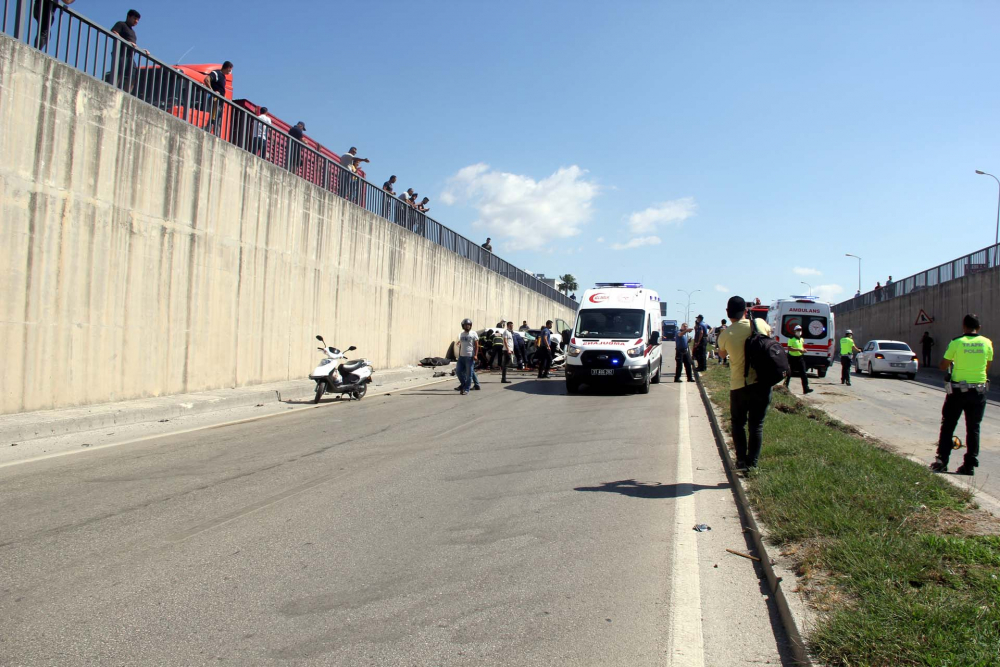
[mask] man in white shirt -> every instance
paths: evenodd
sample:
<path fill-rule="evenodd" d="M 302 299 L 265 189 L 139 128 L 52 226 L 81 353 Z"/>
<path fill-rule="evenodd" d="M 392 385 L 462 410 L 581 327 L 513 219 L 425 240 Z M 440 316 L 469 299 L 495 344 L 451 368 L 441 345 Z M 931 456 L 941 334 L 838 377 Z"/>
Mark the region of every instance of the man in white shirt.
<path fill-rule="evenodd" d="M 501 364 L 502 376 L 501 383 L 511 383 L 507 378 L 507 366 L 511 361 L 514 351 L 514 344 L 513 321 L 508 321 L 502 333 L 503 341 L 503 352 L 501 356 Z"/>
<path fill-rule="evenodd" d="M 350 169 L 355 160 L 368 163 L 371 161 L 367 158 L 357 158 L 357 148 L 352 146 L 347 153 L 341 155 L 341 165 L 346 169 Z"/>
<path fill-rule="evenodd" d="M 462 330 L 458 338 L 458 358 L 456 372 L 460 381 L 460 395 L 467 395 L 471 387 L 474 364 L 479 352 L 479 339 L 477 334 L 472 331 L 472 320 L 467 318 L 462 321 Z"/>
<path fill-rule="evenodd" d="M 260 107 L 259 111 L 254 124 L 254 134 L 251 152 L 260 157 L 266 158 L 266 146 L 269 128 L 272 126 L 272 121 L 268 113 L 268 107 Z"/>

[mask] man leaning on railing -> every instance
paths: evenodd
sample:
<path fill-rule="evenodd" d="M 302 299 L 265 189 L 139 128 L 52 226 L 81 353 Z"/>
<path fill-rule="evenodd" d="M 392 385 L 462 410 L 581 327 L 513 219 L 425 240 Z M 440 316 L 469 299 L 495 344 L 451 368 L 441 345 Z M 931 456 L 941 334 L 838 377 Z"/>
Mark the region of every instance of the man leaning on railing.
<path fill-rule="evenodd" d="M 124 42 L 118 51 L 117 84 L 122 90 L 131 93 L 136 67 L 133 62 L 137 38 L 134 28 L 141 18 L 140 13 L 134 9 L 130 9 L 127 13 L 126 20 L 115 23 L 110 32 L 116 35 Z M 108 83 L 116 83 L 112 80 L 113 72 L 108 72 L 105 78 Z M 150 55 L 148 50 L 143 50 L 146 55 Z"/>

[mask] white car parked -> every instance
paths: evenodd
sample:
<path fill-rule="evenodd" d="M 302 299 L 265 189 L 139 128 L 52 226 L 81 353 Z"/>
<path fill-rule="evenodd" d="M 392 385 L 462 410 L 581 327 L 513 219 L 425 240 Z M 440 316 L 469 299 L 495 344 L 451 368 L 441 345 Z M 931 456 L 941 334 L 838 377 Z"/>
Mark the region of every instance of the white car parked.
<path fill-rule="evenodd" d="M 859 374 L 866 370 L 873 377 L 881 373 L 904 375 L 911 380 L 915 378 L 918 368 L 918 358 L 907 344 L 901 341 L 881 340 L 873 340 L 868 342 L 855 359 L 855 371 Z"/>

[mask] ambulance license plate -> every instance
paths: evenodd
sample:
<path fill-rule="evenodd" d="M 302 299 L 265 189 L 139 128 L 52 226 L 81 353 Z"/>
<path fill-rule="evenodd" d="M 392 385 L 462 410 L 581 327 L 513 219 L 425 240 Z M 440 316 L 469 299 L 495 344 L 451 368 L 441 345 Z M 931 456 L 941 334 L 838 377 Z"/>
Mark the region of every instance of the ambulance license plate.
<path fill-rule="evenodd" d="M 592 375 L 605 375 L 609 376 L 614 374 L 614 369 L 592 369 L 591 372 Z"/>
<path fill-rule="evenodd" d="M 890 366 L 893 367 L 904 367 L 907 365 L 903 363 L 890 363 Z"/>

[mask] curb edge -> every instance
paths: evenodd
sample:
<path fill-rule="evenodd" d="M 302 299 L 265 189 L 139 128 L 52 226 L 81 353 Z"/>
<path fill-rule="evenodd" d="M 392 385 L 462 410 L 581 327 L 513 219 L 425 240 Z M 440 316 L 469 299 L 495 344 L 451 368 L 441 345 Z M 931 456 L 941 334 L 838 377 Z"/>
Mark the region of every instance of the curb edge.
<path fill-rule="evenodd" d="M 813 665 L 793 614 L 781 586 L 782 578 L 775 574 L 765 545 L 762 538 L 741 481 L 734 472 L 732 459 L 718 420 L 714 407 L 701 379 L 700 373 L 695 372 L 695 377 L 727 475 L 733 490 L 745 530 L 750 532 L 756 550 L 761 559 L 760 563 L 776 606 L 789 642 L 789 648 L 793 658 L 797 664 L 805 666 Z"/>

